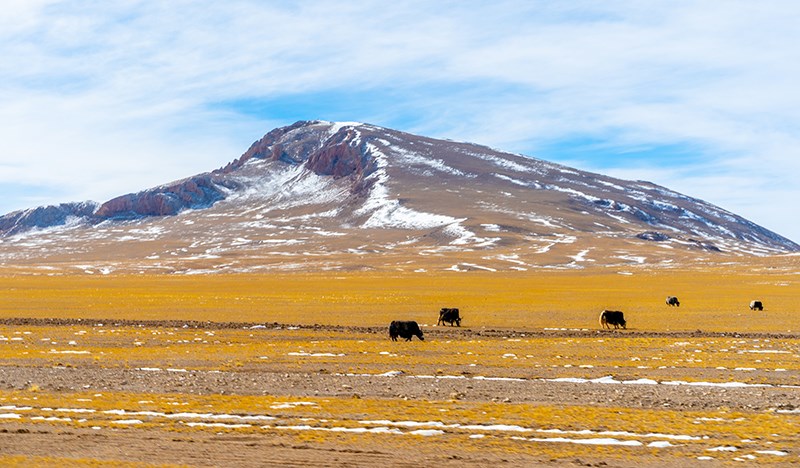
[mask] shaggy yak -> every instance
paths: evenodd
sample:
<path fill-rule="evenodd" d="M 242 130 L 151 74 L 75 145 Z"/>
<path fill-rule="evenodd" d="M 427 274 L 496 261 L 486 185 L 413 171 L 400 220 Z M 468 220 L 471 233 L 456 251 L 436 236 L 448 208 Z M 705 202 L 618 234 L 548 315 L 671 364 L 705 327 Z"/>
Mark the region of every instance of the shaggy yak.
<path fill-rule="evenodd" d="M 405 339 L 407 341 L 411 341 L 413 336 L 417 336 L 420 340 L 424 340 L 423 334 L 416 321 L 392 321 L 389 327 L 389 334 L 392 341 L 397 341 L 398 336 Z"/>
<path fill-rule="evenodd" d="M 612 324 L 616 330 L 621 326 L 624 330 L 626 327 L 626 321 L 624 318 L 623 312 L 619 311 L 615 311 L 603 310 L 600 316 L 599 320 L 601 327 L 610 328 Z"/>

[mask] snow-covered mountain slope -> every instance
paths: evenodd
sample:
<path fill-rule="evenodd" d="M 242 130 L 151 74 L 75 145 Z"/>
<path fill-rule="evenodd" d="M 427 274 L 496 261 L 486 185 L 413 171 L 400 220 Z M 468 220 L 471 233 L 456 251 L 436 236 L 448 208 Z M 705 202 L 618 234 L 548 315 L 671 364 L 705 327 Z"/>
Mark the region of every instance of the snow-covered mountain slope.
<path fill-rule="evenodd" d="M 339 269 L 366 268 L 412 270 L 448 269 L 523 270 L 539 268 L 578 268 L 590 265 L 652 266 L 737 257 L 776 255 L 800 250 L 799 245 L 721 208 L 650 183 L 624 181 L 478 145 L 432 139 L 365 124 L 312 121 L 275 129 L 253 144 L 240 158 L 217 170 L 98 204 L 67 204 L 12 213 L 0 218 L 0 262 L 6 266 L 110 272 L 118 270 L 188 272 Z"/>

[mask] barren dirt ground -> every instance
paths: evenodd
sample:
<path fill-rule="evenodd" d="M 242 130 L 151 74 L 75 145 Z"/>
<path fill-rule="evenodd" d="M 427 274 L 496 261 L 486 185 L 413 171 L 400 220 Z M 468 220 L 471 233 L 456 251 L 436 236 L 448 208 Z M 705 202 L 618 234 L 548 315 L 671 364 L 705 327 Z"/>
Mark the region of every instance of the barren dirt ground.
<path fill-rule="evenodd" d="M 277 324 L 158 321 L 5 319 L 0 321 L 0 463 L 8 465 L 66 465 L 99 464 L 229 466 L 640 466 L 713 466 L 748 463 L 784 465 L 800 463 L 800 362 L 800 336 L 791 334 L 572 330 L 514 330 L 425 327 L 426 341 L 390 342 L 384 328 Z"/>

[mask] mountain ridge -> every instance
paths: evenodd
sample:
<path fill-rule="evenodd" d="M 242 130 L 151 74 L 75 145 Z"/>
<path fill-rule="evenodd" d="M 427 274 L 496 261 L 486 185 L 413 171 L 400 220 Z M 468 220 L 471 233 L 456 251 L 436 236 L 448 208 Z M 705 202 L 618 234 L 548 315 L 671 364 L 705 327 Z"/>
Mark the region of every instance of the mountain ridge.
<path fill-rule="evenodd" d="M 302 121 L 267 132 L 239 157 L 214 170 L 99 203 L 89 202 L 69 203 L 14 212 L 0 217 L 0 259 L 19 257 L 12 247 L 35 241 L 54 245 L 66 230 L 102 244 L 114 237 L 100 232 L 164 229 L 178 244 L 182 235 L 194 238 L 189 247 L 216 245 L 200 254 L 206 257 L 221 249 L 236 257 L 223 241 L 248 240 L 239 255 L 246 256 L 258 244 L 265 253 L 270 246 L 297 246 L 282 254 L 302 255 L 304 246 L 324 251 L 334 250 L 357 261 L 364 245 L 405 251 L 409 255 L 421 257 L 471 251 L 510 250 L 509 255 L 542 251 L 547 245 L 567 243 L 564 239 L 580 238 L 587 246 L 573 255 L 580 265 L 585 250 L 597 252 L 604 241 L 615 245 L 607 256 L 614 256 L 613 249 L 654 249 L 642 246 L 659 246 L 657 257 L 666 263 L 668 250 L 701 250 L 706 254 L 767 255 L 800 251 L 798 244 L 722 208 L 648 182 L 622 180 L 471 143 L 434 139 L 362 123 Z M 194 232 L 187 226 L 207 224 L 208 233 Z M 293 240 L 285 235 L 293 229 L 306 234 Z M 343 238 L 353 240 L 346 248 Z"/>

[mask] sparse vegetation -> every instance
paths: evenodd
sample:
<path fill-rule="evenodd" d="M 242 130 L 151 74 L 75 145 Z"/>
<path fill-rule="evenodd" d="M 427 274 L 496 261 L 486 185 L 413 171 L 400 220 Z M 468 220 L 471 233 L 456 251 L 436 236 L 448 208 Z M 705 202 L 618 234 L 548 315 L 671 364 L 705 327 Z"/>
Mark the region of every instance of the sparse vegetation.
<path fill-rule="evenodd" d="M 671 461 L 684 465 L 707 455 L 719 461 L 756 460 L 760 464 L 797 463 L 797 379 L 800 374 L 799 296 L 796 275 L 673 271 L 629 276 L 580 272 L 510 276 L 490 274 L 396 276 L 358 273 L 327 275 L 163 277 L 1 277 L 0 314 L 4 317 L 74 318 L 70 323 L 0 323 L 0 360 L 8 371 L 0 387 L 0 413 L 11 415 L 0 420 L 0 439 L 6 464 L 62 462 L 34 450 L 11 449 L 14 431 L 95 434 L 135 443 L 149 437 L 174 438 L 173 446 L 224 436 L 293 445 L 380 451 L 383 447 L 400 446 L 443 457 L 459 453 L 484 460 L 514 459 L 520 463 L 586 460 L 645 466 Z M 426 342 L 391 342 L 384 327 L 394 318 L 416 319 L 425 326 Z M 625 310 L 630 330 L 600 331 L 596 316 L 604 306 Z M 461 327 L 434 327 L 440 306 L 459 306 L 465 319 Z M 140 458 L 93 458 L 85 453 L 66 460 L 75 465 L 148 461 Z M 613 379 L 616 383 L 550 384 L 551 379 Z M 745 298 L 764 297 L 766 311 L 750 312 Z M 664 297 L 675 290 L 681 295 L 681 309 L 664 306 Z M 691 382 L 728 383 L 765 387 L 694 387 Z M 654 384 L 626 385 L 618 382 L 646 379 Z M 122 320 L 159 320 L 156 325 Z M 192 460 L 166 457 L 163 462 Z"/>
<path fill-rule="evenodd" d="M 0 276 L 0 317 L 30 317 L 102 319 L 175 320 L 364 326 L 387 326 L 392 319 L 405 318 L 429 325 L 435 325 L 439 308 L 451 305 L 460 307 L 464 326 L 473 329 L 490 328 L 539 329 L 553 327 L 598 329 L 598 314 L 605 308 L 624 310 L 629 330 L 693 330 L 739 332 L 799 332 L 800 326 L 794 312 L 800 309 L 800 284 L 794 268 L 773 271 L 748 264 L 697 270 L 634 271 L 631 275 L 620 275 L 616 270 L 552 271 L 521 273 L 450 272 L 407 274 L 364 272 L 347 273 L 179 276 L 168 275 L 60 276 Z M 667 294 L 680 292 L 681 307 L 670 309 L 663 302 Z M 760 313 L 750 311 L 748 305 L 755 296 L 763 300 L 766 308 Z"/>

